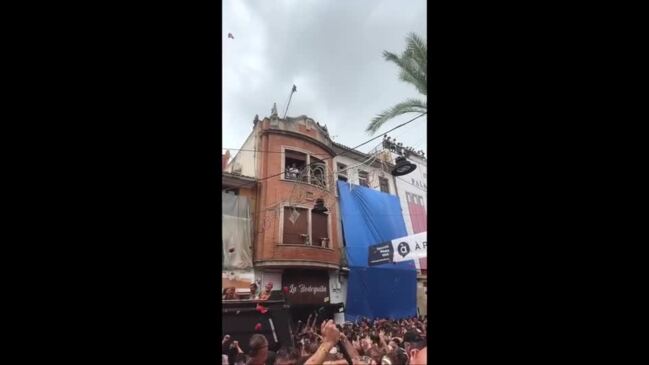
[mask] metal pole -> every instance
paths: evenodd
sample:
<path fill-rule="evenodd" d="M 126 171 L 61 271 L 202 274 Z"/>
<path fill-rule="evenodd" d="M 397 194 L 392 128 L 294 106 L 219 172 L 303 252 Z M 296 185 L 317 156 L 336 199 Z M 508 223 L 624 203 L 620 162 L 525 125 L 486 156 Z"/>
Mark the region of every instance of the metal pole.
<path fill-rule="evenodd" d="M 292 88 L 287 105 L 283 119 L 285 119 L 287 114 L 288 108 L 290 104 L 291 98 L 292 100 L 292 95 L 295 91 L 295 89 L 293 86 Z"/>

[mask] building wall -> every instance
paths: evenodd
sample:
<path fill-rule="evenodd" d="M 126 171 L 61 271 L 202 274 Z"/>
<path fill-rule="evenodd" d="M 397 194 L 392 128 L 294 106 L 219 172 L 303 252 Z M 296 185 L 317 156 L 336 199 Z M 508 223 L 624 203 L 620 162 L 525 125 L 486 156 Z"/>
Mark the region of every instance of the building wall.
<path fill-rule="evenodd" d="M 341 303 L 346 304 L 347 300 L 347 289 L 348 285 L 347 278 L 347 273 L 344 272 L 340 277 L 339 281 L 339 272 L 336 270 L 330 270 L 330 283 L 331 303 L 336 304 Z M 343 309 L 343 312 L 334 313 L 334 320 L 336 324 L 342 325 L 345 320 L 345 314 Z"/>
<path fill-rule="evenodd" d="M 257 172 L 257 160 L 260 154 L 259 152 L 255 152 L 258 140 L 258 128 L 254 128 L 251 133 L 232 159 L 226 166 L 225 171 L 232 173 L 237 166 L 241 167 L 241 175 L 252 177 L 258 177 Z"/>
<path fill-rule="evenodd" d="M 346 303 L 347 289 L 347 274 L 341 275 L 339 281 L 339 272 L 336 270 L 329 270 L 330 278 L 330 282 L 331 304 Z"/>
<path fill-rule="evenodd" d="M 394 176 L 389 172 L 377 167 L 365 165 L 354 167 L 347 170 L 346 169 L 348 182 L 359 185 L 358 171 L 361 170 L 368 172 L 370 187 L 375 190 L 380 191 L 379 176 L 388 179 L 389 190 L 389 194 L 396 195 Z M 334 168 L 336 172 L 336 178 L 337 180 L 338 173 L 337 164 L 340 163 L 345 165 L 348 167 L 355 166 L 365 161 L 363 160 L 358 160 L 345 155 L 346 156 L 336 156 L 334 159 Z"/>
<path fill-rule="evenodd" d="M 258 211 L 258 234 L 255 247 L 255 261 L 312 261 L 336 265 L 340 263 L 339 241 L 336 233 L 339 225 L 334 186 L 331 182 L 326 190 L 306 183 L 302 183 L 283 179 L 285 175 L 281 174 L 258 182 L 259 186 Z M 316 199 L 323 199 L 329 211 L 329 240 L 328 248 L 302 245 L 284 245 L 282 241 L 281 232 L 283 225 L 283 207 L 292 204 L 307 207 L 314 207 Z M 270 133 L 261 133 L 257 150 L 266 151 L 280 151 L 284 148 L 289 148 L 310 153 L 317 154 L 318 159 L 332 158 L 331 153 L 317 143 L 299 136 Z M 284 153 L 261 153 L 259 167 L 261 176 L 267 177 L 281 173 L 284 169 Z M 290 128 L 280 121 L 281 130 L 290 130 L 299 133 L 306 128 L 299 122 L 293 122 Z M 271 128 L 271 123 L 267 119 L 262 123 L 264 131 Z M 332 160 L 325 160 L 327 171 L 331 174 Z M 309 132 L 314 131 L 314 127 Z"/>
<path fill-rule="evenodd" d="M 426 285 L 426 281 L 420 280 L 418 280 L 417 285 L 417 305 L 419 313 L 422 316 L 427 314 L 427 289 Z"/>
<path fill-rule="evenodd" d="M 418 166 L 413 172 L 406 175 L 397 177 L 395 179 L 396 186 L 408 235 L 414 234 L 413 226 L 408 207 L 406 192 L 408 192 L 423 197 L 423 201 L 426 212 L 428 214 L 427 201 L 427 186 L 425 186 L 427 183 L 426 177 L 427 169 L 425 162 L 415 157 L 411 157 L 407 159 Z M 397 154 L 393 154 L 393 157 L 396 158 Z"/>
<path fill-rule="evenodd" d="M 254 221 L 255 223 L 254 215 L 256 210 L 257 196 L 257 190 L 255 186 L 251 184 L 244 187 L 239 188 L 239 195 L 248 198 L 248 199 L 250 206 L 250 211 L 252 216 L 253 226 L 254 228 Z"/>

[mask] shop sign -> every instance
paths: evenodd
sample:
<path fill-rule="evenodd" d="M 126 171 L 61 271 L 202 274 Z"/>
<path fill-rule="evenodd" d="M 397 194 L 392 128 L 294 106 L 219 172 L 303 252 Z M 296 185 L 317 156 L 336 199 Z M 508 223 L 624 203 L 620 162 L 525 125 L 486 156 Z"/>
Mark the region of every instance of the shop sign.
<path fill-rule="evenodd" d="M 282 286 L 287 289 L 286 298 L 290 304 L 329 304 L 329 274 L 325 271 L 319 271 L 301 270 L 299 271 L 285 271 L 283 275 Z"/>

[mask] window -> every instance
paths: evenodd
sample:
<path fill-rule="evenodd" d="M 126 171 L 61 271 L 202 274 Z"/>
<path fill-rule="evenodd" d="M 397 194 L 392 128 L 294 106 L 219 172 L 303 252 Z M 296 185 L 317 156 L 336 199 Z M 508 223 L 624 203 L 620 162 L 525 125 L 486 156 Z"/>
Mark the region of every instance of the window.
<path fill-rule="evenodd" d="M 285 150 L 285 178 L 291 180 L 297 180 L 305 182 L 309 181 L 308 180 L 308 174 L 303 173 L 304 170 L 307 164 L 307 155 L 304 153 L 289 150 Z"/>
<path fill-rule="evenodd" d="M 368 172 L 364 171 L 360 171 L 358 172 L 359 178 L 359 185 L 367 187 L 369 187 L 369 183 Z"/>
<path fill-rule="evenodd" d="M 283 234 L 283 244 L 308 244 L 308 209 L 303 208 L 284 207 Z"/>
<path fill-rule="evenodd" d="M 322 213 L 312 212 L 312 245 L 322 247 L 328 247 L 328 243 L 329 239 L 328 234 L 328 215 Z"/>
<path fill-rule="evenodd" d="M 284 179 L 297 181 L 307 183 L 318 186 L 325 189 L 327 188 L 327 174 L 326 163 L 322 160 L 303 152 L 294 151 L 289 149 L 284 149 L 285 154 L 284 167 L 285 172 Z"/>
<path fill-rule="evenodd" d="M 311 180 L 311 184 L 316 185 L 323 188 L 327 188 L 326 179 L 326 166 L 323 161 L 314 157 L 311 157 L 311 169 L 310 167 L 311 174 L 310 178 Z"/>
<path fill-rule="evenodd" d="M 330 239 L 329 234 L 329 215 L 325 213 L 319 213 L 309 209 L 304 208 L 284 207 L 284 211 L 282 239 L 282 244 L 293 244 L 310 245 L 327 248 L 330 247 L 329 243 Z"/>
<path fill-rule="evenodd" d="M 380 177 L 379 176 L 380 190 L 381 191 L 389 194 L 390 193 L 388 179 Z"/>
<path fill-rule="evenodd" d="M 347 170 L 346 172 L 347 165 L 341 163 L 337 163 L 337 170 L 339 175 L 347 176 Z"/>
<path fill-rule="evenodd" d="M 337 163 L 337 168 L 338 180 L 347 182 L 348 181 L 347 172 L 345 169 L 347 168 L 347 165 L 339 163 Z"/>

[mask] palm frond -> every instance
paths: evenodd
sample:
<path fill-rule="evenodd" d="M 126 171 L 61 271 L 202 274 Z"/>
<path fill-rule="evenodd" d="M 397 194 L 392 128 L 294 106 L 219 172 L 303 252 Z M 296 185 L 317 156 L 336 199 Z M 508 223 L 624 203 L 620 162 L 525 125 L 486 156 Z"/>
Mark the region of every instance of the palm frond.
<path fill-rule="evenodd" d="M 407 52 L 401 57 L 385 50 L 383 54 L 386 60 L 395 63 L 401 70 L 400 76 L 403 81 L 408 82 L 414 85 L 420 93 L 427 95 L 426 77 L 419 68 L 417 64 L 410 58 L 409 58 Z"/>
<path fill-rule="evenodd" d="M 386 61 L 394 63 L 399 67 L 399 77 L 401 80 L 409 83 L 416 87 L 421 94 L 427 95 L 427 42 L 414 33 L 410 33 L 406 38 L 407 47 L 400 56 L 384 50 L 383 55 Z M 427 105 L 425 101 L 413 99 L 409 99 L 404 102 L 398 104 L 376 116 L 367 127 L 366 131 L 373 135 L 385 122 L 399 115 L 407 113 L 416 112 L 427 112 Z"/>
<path fill-rule="evenodd" d="M 407 45 L 406 52 L 405 50 L 404 55 L 407 54 L 409 58 L 413 59 L 416 62 L 419 69 L 422 72 L 424 79 L 427 79 L 427 45 L 426 41 L 414 33 L 410 33 L 406 39 Z"/>
<path fill-rule="evenodd" d="M 423 62 L 419 63 L 425 65 L 425 61 L 427 61 L 427 43 L 416 34 L 411 32 L 407 38 L 407 50 L 413 53 L 414 58 Z"/>
<path fill-rule="evenodd" d="M 427 106 L 425 101 L 414 99 L 409 99 L 404 102 L 398 104 L 376 116 L 370 123 L 366 130 L 366 131 L 373 135 L 384 123 L 391 119 L 395 117 L 406 113 L 417 112 L 422 113 L 427 111 Z"/>

